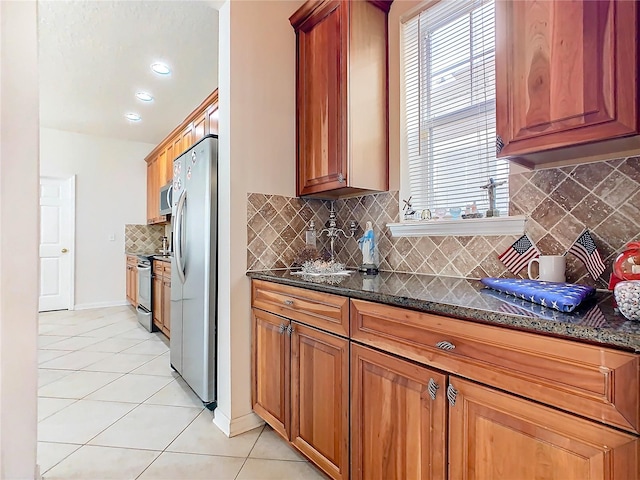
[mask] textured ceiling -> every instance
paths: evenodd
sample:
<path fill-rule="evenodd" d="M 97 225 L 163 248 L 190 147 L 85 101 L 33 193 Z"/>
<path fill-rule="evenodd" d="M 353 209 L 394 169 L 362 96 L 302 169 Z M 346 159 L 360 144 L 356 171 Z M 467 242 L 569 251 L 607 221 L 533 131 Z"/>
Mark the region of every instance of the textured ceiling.
<path fill-rule="evenodd" d="M 70 1 L 50 0 L 38 2 L 39 28 L 40 112 L 42 126 L 83 133 L 157 144 L 215 89 L 218 83 L 218 13 L 210 1 Z M 156 61 L 165 61 L 172 69 L 172 75 L 164 78 L 153 73 L 149 66 Z M 144 103 L 134 97 L 139 90 L 149 91 L 155 98 L 154 102 Z M 138 113 L 143 119 L 139 122 L 129 122 L 123 115 L 128 112 Z"/>

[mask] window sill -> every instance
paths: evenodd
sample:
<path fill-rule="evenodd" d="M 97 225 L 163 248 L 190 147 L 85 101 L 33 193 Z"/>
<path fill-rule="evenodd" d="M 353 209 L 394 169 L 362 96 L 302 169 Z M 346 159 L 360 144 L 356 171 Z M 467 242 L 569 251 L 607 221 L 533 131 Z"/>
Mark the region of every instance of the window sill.
<path fill-rule="evenodd" d="M 388 223 L 387 226 L 390 230 L 393 237 L 447 236 L 451 235 L 466 236 L 484 235 L 488 236 L 511 235 L 520 235 L 524 234 L 526 216 L 508 216 L 506 217 L 498 217 L 474 219 L 454 220 L 406 221 L 401 223 Z"/>

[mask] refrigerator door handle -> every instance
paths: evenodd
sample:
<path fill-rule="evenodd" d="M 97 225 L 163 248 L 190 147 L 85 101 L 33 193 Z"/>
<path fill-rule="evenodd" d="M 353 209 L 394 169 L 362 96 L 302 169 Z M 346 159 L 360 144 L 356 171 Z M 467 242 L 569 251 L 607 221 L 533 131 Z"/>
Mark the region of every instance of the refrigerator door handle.
<path fill-rule="evenodd" d="M 178 271 L 178 275 L 182 283 L 185 284 L 185 269 L 183 261 L 184 233 L 184 227 L 183 223 L 184 219 L 184 208 L 186 200 L 186 190 L 184 190 L 181 195 L 177 203 L 176 214 L 177 239 L 175 251 L 176 263 Z"/>

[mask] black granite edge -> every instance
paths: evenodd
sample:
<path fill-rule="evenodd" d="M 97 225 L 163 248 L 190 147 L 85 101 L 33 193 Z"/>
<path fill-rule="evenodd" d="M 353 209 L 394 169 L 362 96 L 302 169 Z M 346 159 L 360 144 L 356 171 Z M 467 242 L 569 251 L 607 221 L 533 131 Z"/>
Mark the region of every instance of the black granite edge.
<path fill-rule="evenodd" d="M 164 262 L 169 263 L 171 260 L 171 256 L 165 255 L 153 255 L 153 260 L 161 261 Z"/>
<path fill-rule="evenodd" d="M 412 309 L 420 312 L 440 314 L 463 320 L 467 320 L 490 325 L 498 325 L 536 333 L 544 333 L 570 340 L 622 349 L 640 353 L 640 338 L 628 333 L 610 331 L 605 328 L 599 328 L 556 322 L 552 320 L 512 315 L 474 308 L 414 299 L 393 295 L 343 288 L 338 285 L 319 284 L 293 278 L 285 278 L 270 275 L 266 272 L 252 271 L 246 274 L 251 278 L 338 295 Z M 606 331 L 606 339 L 601 338 Z"/>

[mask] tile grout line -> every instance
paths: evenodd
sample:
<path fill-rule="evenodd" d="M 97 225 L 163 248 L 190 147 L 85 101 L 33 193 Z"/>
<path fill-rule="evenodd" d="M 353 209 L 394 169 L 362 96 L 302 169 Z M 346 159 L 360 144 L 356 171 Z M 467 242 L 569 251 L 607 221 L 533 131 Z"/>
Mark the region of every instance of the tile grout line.
<path fill-rule="evenodd" d="M 238 472 L 234 478 L 234 480 L 237 480 L 239 476 L 247 462 L 257 443 L 264 432 L 264 431 L 266 427 L 266 423 L 262 425 L 262 429 L 257 437 L 255 441 L 244 460 Z"/>

